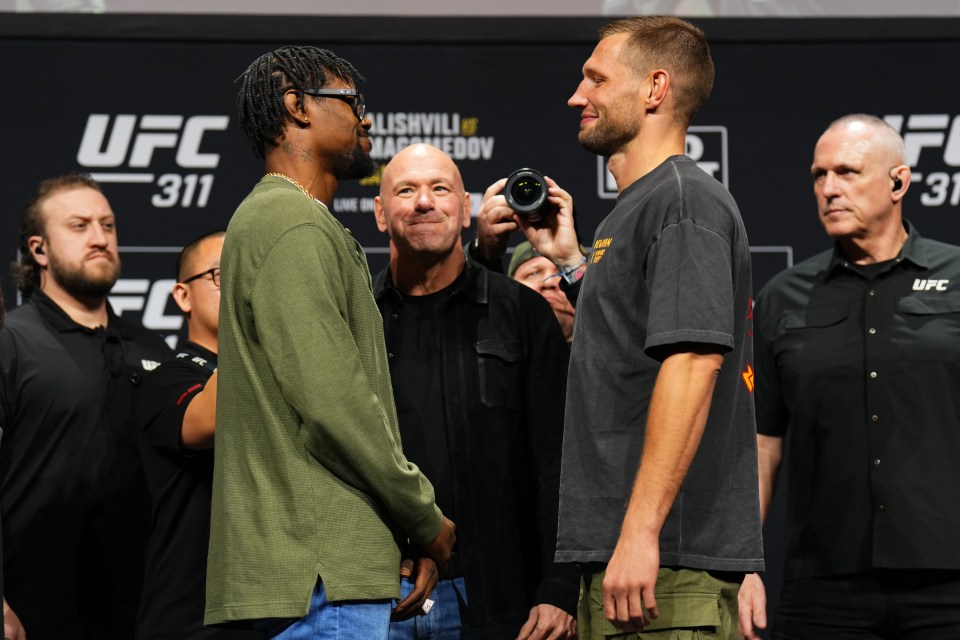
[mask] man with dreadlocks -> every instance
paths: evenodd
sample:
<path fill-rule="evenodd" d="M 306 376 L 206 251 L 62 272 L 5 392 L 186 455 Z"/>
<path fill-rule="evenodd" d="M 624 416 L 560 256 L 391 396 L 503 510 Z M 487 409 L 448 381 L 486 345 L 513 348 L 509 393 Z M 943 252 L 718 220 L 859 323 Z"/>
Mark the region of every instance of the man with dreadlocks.
<path fill-rule="evenodd" d="M 444 567 L 455 539 L 453 523 L 436 508 L 432 485 L 402 453 L 380 316 L 371 291 L 370 276 L 363 250 L 327 208 L 340 181 L 367 176 L 374 171 L 363 96 L 356 87 L 364 80 L 350 63 L 318 47 L 288 46 L 259 57 L 243 74 L 238 99 L 239 119 L 256 155 L 265 161 L 266 174 L 234 214 L 228 226 L 221 259 L 220 353 L 216 429 L 217 435 L 205 622 L 209 624 L 246 621 L 278 638 L 330 638 L 366 640 L 387 637 L 392 599 L 399 597 L 400 539 L 421 546 L 428 558 L 418 562 L 418 590 L 398 605 L 394 617 L 415 614 L 437 578 L 436 563 Z"/>

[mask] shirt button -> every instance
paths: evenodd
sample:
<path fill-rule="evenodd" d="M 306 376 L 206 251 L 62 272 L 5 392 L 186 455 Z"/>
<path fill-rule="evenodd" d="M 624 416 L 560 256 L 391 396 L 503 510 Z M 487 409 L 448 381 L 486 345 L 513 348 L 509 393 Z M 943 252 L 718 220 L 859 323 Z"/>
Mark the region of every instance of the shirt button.
<path fill-rule="evenodd" d="M 877 373 L 875 372 L 870 372 L 869 377 L 872 379 L 876 379 L 877 377 Z"/>
<path fill-rule="evenodd" d="M 391 352 L 388 353 L 388 358 L 392 359 L 394 356 L 395 355 Z"/>
<path fill-rule="evenodd" d="M 869 334 L 873 335 L 876 334 L 876 330 L 875 328 L 871 328 L 868 330 Z"/>
<path fill-rule="evenodd" d="M 880 464 L 880 459 L 874 459 L 873 461 L 873 465 L 875 466 L 879 466 Z"/>
<path fill-rule="evenodd" d="M 868 293 L 869 296 L 875 296 L 875 292 L 874 290 L 870 290 Z"/>
<path fill-rule="evenodd" d="M 875 423 L 879 421 L 879 416 L 875 414 L 871 416 L 871 420 Z"/>
<path fill-rule="evenodd" d="M 879 503 L 878 508 L 880 511 L 884 511 L 885 510 L 885 506 L 884 504 L 880 504 Z"/>
<path fill-rule="evenodd" d="M 392 315 L 392 319 L 398 319 L 399 317 L 400 316 L 396 313 L 395 313 L 393 314 Z"/>

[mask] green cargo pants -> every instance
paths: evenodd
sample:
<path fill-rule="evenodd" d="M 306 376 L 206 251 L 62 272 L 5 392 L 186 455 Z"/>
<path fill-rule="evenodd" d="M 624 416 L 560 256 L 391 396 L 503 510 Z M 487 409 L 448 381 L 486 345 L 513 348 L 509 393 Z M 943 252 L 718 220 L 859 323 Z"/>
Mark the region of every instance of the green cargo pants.
<path fill-rule="evenodd" d="M 602 587 L 606 565 L 602 563 L 588 563 L 583 565 L 583 590 L 578 613 L 579 640 L 698 640 L 702 639 L 739 640 L 737 595 L 740 586 L 739 582 L 726 582 L 702 570 L 663 568 L 659 570 L 655 592 L 659 617 L 648 624 L 641 633 L 620 631 L 605 618 Z"/>

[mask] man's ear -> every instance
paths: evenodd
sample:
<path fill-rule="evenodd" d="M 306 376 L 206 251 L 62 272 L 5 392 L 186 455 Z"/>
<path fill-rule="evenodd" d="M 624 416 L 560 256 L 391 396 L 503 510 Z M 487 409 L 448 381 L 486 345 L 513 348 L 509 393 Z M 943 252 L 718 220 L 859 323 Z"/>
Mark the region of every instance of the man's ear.
<path fill-rule="evenodd" d="M 650 72 L 648 76 L 648 83 L 647 102 L 649 107 L 654 107 L 658 106 L 665 100 L 670 83 L 669 73 L 664 69 L 657 69 Z"/>
<path fill-rule="evenodd" d="M 173 285 L 172 296 L 177 305 L 184 314 L 189 314 L 192 309 L 192 303 L 188 286 L 178 282 Z"/>
<path fill-rule="evenodd" d="M 462 227 L 465 229 L 470 227 L 471 223 L 472 213 L 472 208 L 471 204 L 470 193 L 465 191 L 465 195 L 463 205 L 464 210 L 463 213 Z"/>
<path fill-rule="evenodd" d="M 374 212 L 377 228 L 384 233 L 388 233 L 388 225 L 385 212 L 383 208 L 381 196 L 377 195 L 374 199 Z"/>
<path fill-rule="evenodd" d="M 28 249 L 32 254 L 35 262 L 42 267 L 47 267 L 49 264 L 49 259 L 45 251 L 44 244 L 44 238 L 39 235 L 29 236 L 27 243 L 28 245 Z"/>
<path fill-rule="evenodd" d="M 305 127 L 309 125 L 309 118 L 306 113 L 303 94 L 297 90 L 291 89 L 284 94 L 284 104 L 287 116 L 301 127 Z"/>

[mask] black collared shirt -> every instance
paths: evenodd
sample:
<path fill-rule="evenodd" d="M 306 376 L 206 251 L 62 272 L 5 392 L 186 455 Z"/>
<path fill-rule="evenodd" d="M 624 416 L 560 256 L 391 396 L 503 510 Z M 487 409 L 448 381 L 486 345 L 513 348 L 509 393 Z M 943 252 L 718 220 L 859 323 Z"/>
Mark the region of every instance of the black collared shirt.
<path fill-rule="evenodd" d="M 5 596 L 33 638 L 131 639 L 143 572 L 143 553 L 149 519 L 148 500 L 131 422 L 134 394 L 145 373 L 172 355 L 158 335 L 123 322 L 110 311 L 108 326 L 91 329 L 79 325 L 39 290 L 20 307 L 10 312 L 0 338 L 0 422 L 5 430 L 0 454 L 0 501 L 2 505 Z"/>
<path fill-rule="evenodd" d="M 822 253 L 778 275 L 759 293 L 755 308 L 756 400 L 758 433 L 774 436 L 785 436 L 789 481 L 786 578 L 845 574 L 877 568 L 960 569 L 960 463 L 960 248 L 922 238 L 907 222 L 908 237 L 900 256 L 870 278 L 844 258 L 838 249 Z"/>

